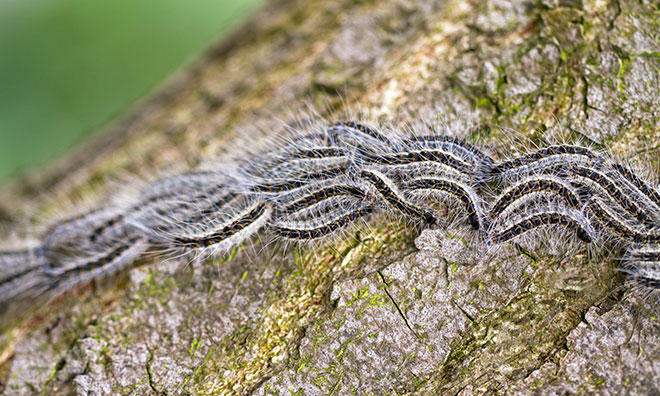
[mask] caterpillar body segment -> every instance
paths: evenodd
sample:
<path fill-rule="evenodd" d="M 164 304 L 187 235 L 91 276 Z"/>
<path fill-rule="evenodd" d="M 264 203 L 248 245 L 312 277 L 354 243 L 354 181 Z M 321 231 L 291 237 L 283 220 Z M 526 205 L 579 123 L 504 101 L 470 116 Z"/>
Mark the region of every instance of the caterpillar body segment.
<path fill-rule="evenodd" d="M 284 146 L 292 146 L 294 147 L 307 144 L 334 145 L 356 149 L 375 145 L 381 148 L 389 147 L 393 147 L 393 141 L 379 130 L 364 123 L 360 123 L 352 121 L 338 121 L 325 126 L 315 128 L 313 132 L 300 135 L 284 141 Z"/>
<path fill-rule="evenodd" d="M 43 288 L 49 282 L 43 273 L 49 264 L 41 247 L 35 247 L 25 249 L 6 251 L 0 251 L 0 305 L 26 292 Z"/>
<path fill-rule="evenodd" d="M 628 275 L 628 287 L 639 292 L 643 298 L 651 300 L 652 303 L 657 304 L 660 300 L 660 245 L 656 244 L 632 244 L 626 253 L 624 265 L 620 270 Z"/>
<path fill-rule="evenodd" d="M 641 248 L 633 249 L 630 253 L 629 251 L 630 260 L 634 261 L 647 262 L 660 262 L 660 247 L 656 246 L 651 250 Z"/>
<path fill-rule="evenodd" d="M 344 183 L 346 184 L 332 184 L 312 191 L 292 201 L 285 202 L 277 211 L 283 215 L 290 215 L 304 210 L 336 197 L 352 197 L 359 200 L 368 201 L 373 201 L 374 198 L 365 187 L 355 184 Z"/>
<path fill-rule="evenodd" d="M 213 189 L 221 187 L 228 182 L 227 177 L 223 172 L 215 170 L 201 170 L 187 172 L 171 176 L 160 178 L 149 184 L 140 192 L 139 200 L 142 205 L 154 201 L 158 201 L 174 197 L 178 195 L 187 195 L 191 193 L 198 194 L 211 186 Z"/>
<path fill-rule="evenodd" d="M 114 274 L 131 265 L 140 255 L 144 253 L 147 247 L 144 237 L 135 235 L 127 238 L 111 246 L 107 246 L 105 250 L 99 251 L 89 255 L 82 254 L 69 256 L 67 260 L 62 260 L 58 263 L 54 263 L 44 270 L 45 275 L 49 278 L 50 282 L 49 288 L 61 291 L 89 281 L 97 279 Z"/>
<path fill-rule="evenodd" d="M 302 148 L 289 152 L 283 160 L 287 162 L 299 160 L 310 160 L 334 158 L 344 158 L 350 155 L 349 149 L 347 149 L 335 146 L 314 146 L 307 148 Z"/>
<path fill-rule="evenodd" d="M 613 169 L 631 188 L 631 189 L 639 193 L 651 203 L 651 207 L 649 208 L 656 216 L 660 216 L 660 192 L 654 187 L 635 174 L 633 171 L 626 167 L 617 163 L 612 164 Z"/>
<path fill-rule="evenodd" d="M 351 121 L 342 121 L 331 124 L 328 128 L 327 133 L 335 139 L 338 143 L 355 142 L 357 143 L 357 147 L 360 148 L 364 146 L 375 145 L 379 147 L 393 147 L 393 141 L 376 129 L 363 124 Z"/>
<path fill-rule="evenodd" d="M 629 273 L 632 279 L 636 285 L 646 286 L 645 287 L 656 290 L 660 289 L 660 262 L 654 262 L 652 263 L 639 263 L 632 267 Z"/>
<path fill-rule="evenodd" d="M 431 135 L 421 135 L 403 140 L 403 151 L 413 149 L 438 149 L 451 154 L 472 166 L 472 172 L 468 175 L 477 186 L 485 185 L 488 181 L 491 170 L 495 163 L 492 157 L 491 157 L 475 146 L 460 138 L 451 136 Z"/>
<path fill-rule="evenodd" d="M 538 203 L 540 197 L 545 200 L 552 199 L 558 200 L 564 207 L 580 209 L 581 205 L 579 195 L 569 184 L 555 177 L 543 176 L 534 176 L 536 177 L 526 178 L 506 189 L 498 196 L 488 212 L 488 216 L 495 222 L 499 222 L 500 218 L 511 212 L 534 203 Z"/>
<path fill-rule="evenodd" d="M 310 179 L 310 175 L 320 174 L 325 171 L 342 170 L 351 168 L 353 161 L 351 156 L 341 156 L 337 157 L 332 157 L 316 159 L 299 159 L 291 160 L 274 165 L 266 172 L 262 172 L 261 179 L 272 180 Z"/>
<path fill-rule="evenodd" d="M 430 149 L 440 149 L 453 154 L 470 163 L 474 166 L 484 166 L 491 167 L 496 163 L 493 159 L 475 146 L 460 138 L 450 136 L 428 135 L 416 136 L 404 140 L 403 145 L 408 147 Z"/>
<path fill-rule="evenodd" d="M 247 210 L 235 219 L 209 233 L 199 235 L 183 236 L 174 237 L 173 242 L 183 247 L 194 248 L 203 248 L 222 243 L 226 240 L 240 233 L 255 223 L 260 218 L 270 210 L 265 203 L 259 202 Z"/>
<path fill-rule="evenodd" d="M 591 199 L 587 205 L 587 209 L 604 229 L 616 235 L 621 238 L 626 242 L 630 244 L 653 245 L 660 244 L 660 226 L 650 230 L 642 229 L 630 225 L 623 220 L 617 217 L 615 212 L 606 205 L 599 199 Z"/>
<path fill-rule="evenodd" d="M 31 248 L 27 248 L 11 250 L 0 250 L 0 279 L 1 279 L 17 271 L 21 271 L 24 267 L 33 267 L 38 266 L 45 262 L 44 251 L 42 247 L 35 247 Z"/>
<path fill-rule="evenodd" d="M 419 150 L 399 151 L 399 152 L 384 154 L 376 154 L 368 153 L 362 156 L 358 159 L 362 165 L 361 167 L 373 167 L 377 166 L 390 167 L 395 167 L 422 164 L 436 164 L 450 168 L 469 179 L 474 179 L 475 172 L 471 165 L 450 153 L 437 149 L 421 149 Z"/>
<path fill-rule="evenodd" d="M 205 191 L 199 192 L 187 197 L 178 195 L 169 199 L 143 206 L 130 213 L 126 221 L 132 226 L 147 234 L 151 234 L 155 231 L 162 232 L 183 229 L 193 224 L 203 224 L 212 220 L 226 212 L 228 206 L 239 197 L 239 194 L 232 190 L 223 186 L 223 188 L 211 188 Z"/>
<path fill-rule="evenodd" d="M 334 178 L 347 174 L 349 168 L 344 164 L 340 164 L 329 168 L 305 173 L 293 178 L 270 179 L 262 180 L 258 180 L 250 186 L 250 193 L 273 194 L 280 194 L 304 187 L 313 182 L 328 180 Z"/>
<path fill-rule="evenodd" d="M 655 227 L 658 223 L 648 212 L 644 210 L 625 193 L 615 179 L 609 177 L 606 173 L 580 165 L 570 164 L 565 165 L 551 166 L 549 169 L 554 172 L 562 179 L 569 181 L 574 185 L 580 188 L 581 201 L 589 201 L 595 196 L 600 196 L 601 199 L 611 202 L 626 213 L 630 219 L 637 222 L 641 225 L 651 228 Z"/>
<path fill-rule="evenodd" d="M 555 145 L 540 149 L 534 152 L 505 161 L 491 167 L 489 181 L 494 181 L 505 182 L 509 180 L 539 173 L 552 168 L 557 165 L 581 165 L 595 169 L 599 169 L 604 163 L 604 159 L 602 156 L 588 148 L 579 146 L 561 144 L 563 145 Z"/>
<path fill-rule="evenodd" d="M 311 146 L 289 148 L 282 152 L 260 154 L 257 159 L 248 160 L 244 166 L 239 168 L 237 179 L 240 179 L 238 184 L 242 186 L 241 191 L 247 194 L 280 194 L 303 187 L 308 184 L 330 179 L 349 173 L 353 163 L 352 153 L 345 147 L 309 145 Z"/>
<path fill-rule="evenodd" d="M 431 194 L 438 193 L 450 195 L 459 201 L 463 206 L 467 214 L 468 219 L 473 229 L 477 230 L 482 229 L 483 216 L 480 201 L 473 189 L 466 185 L 460 182 L 441 178 L 416 178 L 407 183 L 406 188 L 415 193 L 420 193 Z"/>
<path fill-rule="evenodd" d="M 154 231 L 150 240 L 152 245 L 160 251 L 175 255 L 191 253 L 197 256 L 205 256 L 221 254 L 225 254 L 262 229 L 270 221 L 273 211 L 272 207 L 269 203 L 259 200 L 244 199 L 242 203 L 234 207 L 227 209 L 224 213 L 220 214 L 212 221 L 208 221 L 201 224 L 190 224 L 185 227 L 172 229 Z"/>
<path fill-rule="evenodd" d="M 495 244 L 500 244 L 508 241 L 541 227 L 556 226 L 563 226 L 575 232 L 575 234 L 582 242 L 589 243 L 596 239 L 597 235 L 592 226 L 580 212 L 572 210 L 567 210 L 551 208 L 539 210 L 513 221 L 509 224 L 502 227 L 495 227 L 489 231 L 490 240 Z"/>
<path fill-rule="evenodd" d="M 443 221 L 430 209 L 418 205 L 410 201 L 391 180 L 381 173 L 375 170 L 367 169 L 363 169 L 358 172 L 359 177 L 372 185 L 378 194 L 388 206 L 393 208 L 407 216 L 421 221 L 430 226 L 439 226 Z"/>
<path fill-rule="evenodd" d="M 77 217 L 49 227 L 44 234 L 42 244 L 45 256 L 50 258 L 61 255 L 67 255 L 74 252 L 95 250 L 96 246 L 115 241 L 122 238 L 122 234 L 128 226 L 125 221 L 128 212 L 119 207 L 108 207 L 101 210 L 92 211 Z"/>
<path fill-rule="evenodd" d="M 233 200 L 237 199 L 239 195 L 233 192 L 228 192 L 226 193 L 210 199 L 202 205 L 201 205 L 194 211 L 187 213 L 184 221 L 189 223 L 202 222 L 207 221 L 207 219 L 211 219 L 217 217 L 217 214 L 222 212 Z"/>
<path fill-rule="evenodd" d="M 323 238 L 328 236 L 355 223 L 359 219 L 371 214 L 375 208 L 372 204 L 366 203 L 355 208 L 345 210 L 336 215 L 313 222 L 300 222 L 280 221 L 275 223 L 271 226 L 271 230 L 280 237 L 295 240 L 302 242 Z"/>

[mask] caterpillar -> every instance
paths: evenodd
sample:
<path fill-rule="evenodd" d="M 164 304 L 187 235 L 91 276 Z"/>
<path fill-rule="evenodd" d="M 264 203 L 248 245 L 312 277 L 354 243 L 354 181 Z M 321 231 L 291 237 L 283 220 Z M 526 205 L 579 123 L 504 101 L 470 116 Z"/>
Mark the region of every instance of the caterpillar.
<path fill-rule="evenodd" d="M 656 210 L 660 210 L 660 193 L 650 186 L 630 170 L 622 165 L 616 163 L 612 165 L 613 169 L 617 171 L 624 179 L 638 191 L 640 192 L 654 204 L 656 208 Z"/>
<path fill-rule="evenodd" d="M 0 300 L 14 297 L 32 288 L 36 288 L 46 283 L 45 278 L 42 274 L 48 263 L 43 248 L 28 248 L 24 249 L 7 251 L 0 252 Z"/>
<path fill-rule="evenodd" d="M 491 241 L 495 244 L 506 242 L 535 229 L 543 226 L 562 225 L 574 230 L 579 239 L 586 243 L 590 243 L 594 240 L 595 233 L 586 219 L 578 212 L 566 210 L 544 209 L 536 212 L 521 219 L 510 226 L 502 230 L 495 230 L 491 231 L 490 236 Z"/>
<path fill-rule="evenodd" d="M 656 245 L 633 245 L 628 251 L 625 260 L 623 271 L 628 274 L 632 288 L 641 289 L 643 296 L 658 299 L 658 295 L 653 292 L 660 287 L 660 246 Z"/>
<path fill-rule="evenodd" d="M 402 146 L 404 149 L 437 149 L 442 150 L 458 158 L 472 166 L 472 170 L 469 175 L 478 187 L 486 183 L 491 170 L 495 163 L 493 159 L 475 146 L 459 138 L 450 136 L 422 135 L 402 140 Z"/>
<path fill-rule="evenodd" d="M 618 235 L 626 241 L 631 243 L 648 245 L 660 243 L 660 226 L 648 232 L 631 227 L 618 218 L 607 210 L 600 200 L 594 198 L 587 206 L 588 209 L 602 226 Z"/>
<path fill-rule="evenodd" d="M 286 191 L 294 190 L 295 189 L 306 186 L 310 180 L 325 180 L 346 174 L 348 167 L 342 164 L 328 168 L 311 172 L 300 175 L 294 178 L 286 178 L 282 180 L 277 179 L 273 180 L 259 181 L 252 186 L 252 192 L 260 193 L 281 194 Z"/>
<path fill-rule="evenodd" d="M 237 169 L 229 173 L 224 169 L 191 171 L 153 181 L 145 186 L 135 199 L 123 205 L 107 205 L 52 224 L 44 232 L 37 248 L 0 252 L 0 304 L 7 304 L 17 296 L 49 290 L 55 294 L 80 283 L 119 271 L 147 252 L 207 255 L 225 254 L 262 230 L 277 240 L 305 242 L 329 237 L 379 211 L 431 227 L 441 227 L 445 224 L 437 212 L 421 202 L 446 197 L 458 201 L 470 227 L 495 245 L 501 245 L 543 229 L 568 228 L 584 243 L 607 241 L 627 251 L 627 264 L 622 268 L 636 285 L 660 293 L 658 277 L 658 249 L 650 248 L 660 244 L 660 192 L 631 170 L 586 147 L 564 144 L 551 146 L 499 162 L 479 147 L 456 137 L 428 134 L 407 136 L 396 130 L 386 132 L 356 121 L 341 121 L 293 136 L 280 138 L 278 147 L 247 155 L 232 165 Z"/>
<path fill-rule="evenodd" d="M 174 251 L 178 250 L 185 251 L 189 250 L 196 251 L 228 251 L 259 230 L 269 220 L 272 213 L 272 206 L 262 200 L 261 201 L 247 202 L 241 210 L 232 209 L 237 213 L 228 213 L 229 209 L 224 209 L 211 222 L 199 223 L 205 226 L 192 226 L 193 230 L 189 230 L 186 226 L 164 232 L 160 230 L 155 230 L 157 243 L 160 247 Z M 228 217 L 225 221 L 218 222 L 217 218 L 221 218 Z"/>
<path fill-rule="evenodd" d="M 107 215 L 103 218 L 96 221 L 96 225 L 89 236 L 89 243 L 98 243 L 101 238 L 107 239 L 109 234 L 116 233 L 121 224 L 132 217 L 144 215 L 145 211 L 151 210 L 159 216 L 170 213 L 176 209 L 182 210 L 191 204 L 187 201 L 199 202 L 205 199 L 214 197 L 218 194 L 222 194 L 213 205 L 217 207 L 224 201 L 231 199 L 231 193 L 226 192 L 227 177 L 220 172 L 207 170 L 203 171 L 190 172 L 159 180 L 144 191 L 140 196 L 137 203 L 124 209 L 116 208 L 113 214 Z M 89 214 L 77 218 L 77 222 L 90 216 Z M 94 216 L 104 211 L 91 211 Z M 85 227 L 73 227 L 80 229 Z M 51 245 L 56 244 L 51 241 Z"/>
<path fill-rule="evenodd" d="M 424 163 L 432 163 L 442 165 L 452 169 L 469 178 L 474 178 L 474 171 L 470 165 L 464 161 L 450 153 L 437 149 L 423 149 L 419 150 L 400 151 L 394 153 L 382 154 L 377 154 L 365 153 L 363 161 L 368 165 L 382 165 L 386 167 L 399 166 L 403 166 L 411 164 Z"/>
<path fill-rule="evenodd" d="M 660 262 L 660 250 L 656 246 L 655 250 L 640 250 L 642 249 L 633 250 L 630 254 L 632 260 L 635 261 L 656 262 Z"/>
<path fill-rule="evenodd" d="M 384 175 L 377 171 L 369 169 L 363 169 L 358 172 L 359 176 L 374 186 L 378 195 L 382 197 L 385 202 L 391 207 L 406 215 L 420 220 L 431 226 L 437 226 L 441 222 L 435 213 L 428 209 L 418 206 L 413 203 L 408 201 L 394 184 Z"/>
<path fill-rule="evenodd" d="M 367 203 L 357 207 L 342 211 L 342 213 L 313 222 L 293 222 L 281 221 L 273 224 L 272 231 L 280 237 L 302 241 L 318 239 L 332 234 L 341 229 L 346 227 L 361 218 L 373 212 L 375 208 L 372 204 Z"/>
<path fill-rule="evenodd" d="M 607 194 L 610 198 L 614 200 L 630 215 L 647 227 L 653 227 L 657 225 L 653 220 L 648 213 L 643 210 L 635 203 L 628 198 L 620 188 L 616 185 L 614 181 L 609 178 L 604 174 L 592 169 L 585 167 L 571 164 L 567 167 L 560 166 L 560 172 L 565 172 L 568 179 L 572 179 L 576 176 L 596 186 Z"/>
<path fill-rule="evenodd" d="M 124 211 L 121 207 L 112 206 L 88 212 L 81 216 L 77 216 L 72 220 L 65 220 L 62 226 L 56 225 L 48 228 L 42 241 L 41 250 L 48 261 L 54 264 L 67 260 L 72 256 L 82 253 L 90 252 L 92 254 L 103 249 L 107 246 L 120 242 L 133 226 L 125 222 L 128 211 Z"/>
<path fill-rule="evenodd" d="M 80 283 L 86 280 L 95 279 L 103 275 L 113 273 L 118 271 L 128 264 L 143 251 L 143 244 L 142 237 L 138 236 L 131 236 L 102 252 L 88 257 L 82 257 L 68 261 L 60 266 L 49 266 L 45 268 L 44 272 L 50 280 L 50 287 L 63 287 Z"/>
<path fill-rule="evenodd" d="M 567 184 L 555 178 L 544 176 L 540 177 L 533 177 L 528 179 L 524 179 L 506 190 L 499 196 L 488 213 L 489 217 L 496 221 L 501 215 L 515 204 L 522 200 L 535 194 L 541 194 L 545 195 L 550 194 L 556 196 L 561 200 L 565 207 L 580 208 L 580 202 L 576 192 Z"/>
<path fill-rule="evenodd" d="M 476 166 L 482 166 L 491 167 L 495 164 L 493 159 L 475 146 L 470 144 L 462 139 L 450 136 L 423 135 L 407 139 L 402 142 L 405 147 L 412 147 L 419 146 L 420 148 L 439 149 L 445 150 Z"/>
<path fill-rule="evenodd" d="M 438 178 L 417 178 L 407 183 L 406 188 L 413 192 L 419 193 L 421 191 L 429 193 L 437 192 L 451 195 L 460 201 L 466 210 L 468 219 L 473 229 L 478 230 L 481 228 L 482 216 L 479 208 L 478 199 L 475 192 L 469 187 L 457 181 Z"/>
<path fill-rule="evenodd" d="M 555 145 L 541 149 L 529 154 L 524 155 L 502 162 L 491 167 L 489 178 L 500 181 L 505 181 L 513 177 L 518 177 L 521 175 L 530 175 L 544 170 L 551 169 L 553 165 L 558 165 L 569 164 L 574 165 L 583 164 L 587 166 L 597 168 L 601 166 L 604 160 L 600 155 L 585 147 L 569 145 Z"/>
<path fill-rule="evenodd" d="M 334 137 L 335 141 L 339 141 L 343 138 L 349 138 L 358 141 L 366 139 L 379 145 L 383 145 L 389 147 L 393 146 L 393 142 L 379 131 L 364 124 L 352 121 L 339 121 L 329 126 L 328 133 L 330 136 Z"/>
<path fill-rule="evenodd" d="M 318 189 L 291 202 L 284 205 L 280 210 L 284 214 L 290 214 L 302 211 L 329 199 L 336 197 L 350 196 L 362 200 L 369 200 L 369 193 L 365 189 L 357 185 L 351 184 L 334 184 L 332 185 Z"/>

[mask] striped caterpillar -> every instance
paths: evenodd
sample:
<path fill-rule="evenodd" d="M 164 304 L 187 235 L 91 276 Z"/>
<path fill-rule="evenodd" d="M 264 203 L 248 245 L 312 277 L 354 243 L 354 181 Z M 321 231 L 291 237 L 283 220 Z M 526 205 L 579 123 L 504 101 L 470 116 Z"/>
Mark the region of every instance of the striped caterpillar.
<path fill-rule="evenodd" d="M 357 122 L 347 121 L 279 140 L 277 148 L 255 153 L 235 164 L 236 171 L 213 170 L 193 171 L 158 180 L 146 187 L 135 200 L 127 205 L 101 208 L 55 223 L 44 233 L 39 246 L 24 250 L 0 252 L 0 305 L 10 303 L 15 298 L 49 292 L 55 295 L 78 284 L 120 271 L 145 253 L 203 256 L 225 254 L 256 234 L 263 232 L 278 240 L 302 243 L 327 237 L 346 229 L 376 212 L 402 218 L 423 226 L 446 227 L 437 207 L 441 202 L 450 207 L 456 202 L 472 228 L 486 243 L 498 245 L 523 238 L 542 229 L 565 228 L 584 243 L 610 244 L 625 252 L 625 264 L 622 269 L 636 288 L 654 296 L 660 295 L 660 260 L 657 247 L 660 243 L 660 193 L 631 170 L 588 148 L 571 145 L 553 145 L 499 163 L 478 147 L 455 137 L 424 134 L 413 136 L 383 131 Z"/>

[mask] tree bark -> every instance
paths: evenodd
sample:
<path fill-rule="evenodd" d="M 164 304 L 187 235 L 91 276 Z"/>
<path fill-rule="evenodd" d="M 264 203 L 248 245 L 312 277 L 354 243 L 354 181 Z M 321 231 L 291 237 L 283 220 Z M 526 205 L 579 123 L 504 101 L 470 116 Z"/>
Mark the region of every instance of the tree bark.
<path fill-rule="evenodd" d="M 0 340 L 5 395 L 39 394 L 201 394 L 275 395 L 360 394 L 654 394 L 660 392 L 660 329 L 657 304 L 625 289 L 615 256 L 594 254 L 585 247 L 560 255 L 552 246 L 491 252 L 460 225 L 450 229 L 417 231 L 386 219 L 374 219 L 370 232 L 301 251 L 245 249 L 229 258 L 188 265 L 152 258 L 102 287 L 80 288 L 14 322 Z M 303 100 L 317 107 L 326 117 L 354 114 L 399 125 L 405 120 L 440 117 L 447 131 L 485 144 L 500 159 L 520 149 L 520 139 L 539 144 L 574 139 L 609 150 L 616 156 L 633 157 L 657 170 L 660 159 L 660 8 L 653 1 L 537 0 L 500 1 L 420 0 L 368 1 L 279 0 L 270 3 L 244 27 L 174 79 L 125 118 L 58 163 L 3 189 L 0 217 L 14 224 L 63 212 L 62 202 L 83 198 L 99 202 L 117 190 L 116 178 L 129 174 L 145 175 L 188 169 L 224 149 L 253 127 L 279 129 L 279 120 L 304 110 Z"/>

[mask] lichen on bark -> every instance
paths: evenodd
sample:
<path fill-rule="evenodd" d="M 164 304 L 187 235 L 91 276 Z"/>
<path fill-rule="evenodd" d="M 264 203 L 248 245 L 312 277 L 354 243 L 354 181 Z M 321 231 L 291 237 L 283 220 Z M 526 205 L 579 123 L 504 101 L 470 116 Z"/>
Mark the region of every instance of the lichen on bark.
<path fill-rule="evenodd" d="M 525 250 L 512 246 L 493 254 L 464 226 L 421 232 L 380 217 L 340 239 L 298 251 L 275 246 L 259 252 L 247 244 L 225 259 L 187 265 L 171 261 L 144 262 L 115 280 L 111 286 L 75 290 L 10 327 L 1 337 L 5 394 L 252 394 L 256 395 L 377 394 L 657 394 L 660 381 L 660 328 L 655 307 L 622 289 L 623 279 L 612 256 L 594 254 L 584 246 L 567 252 L 544 245 Z M 238 133 L 256 123 L 276 125 L 273 114 L 283 117 L 303 99 L 334 111 L 354 113 L 360 108 L 364 116 L 397 124 L 411 117 L 439 117 L 449 131 L 486 145 L 499 159 L 522 149 L 519 140 L 540 144 L 563 139 L 579 139 L 622 156 L 634 156 L 657 170 L 659 162 L 660 76 L 660 11 L 652 1 L 435 1 L 425 0 L 369 1 L 279 1 L 271 3 L 237 34 L 208 54 L 108 133 L 51 169 L 3 190 L 4 216 L 17 222 L 22 216 L 54 213 L 60 200 L 77 196 L 102 197 L 117 187 L 107 181 L 122 173 L 152 174 L 158 169 L 185 169 L 229 145 Z"/>

